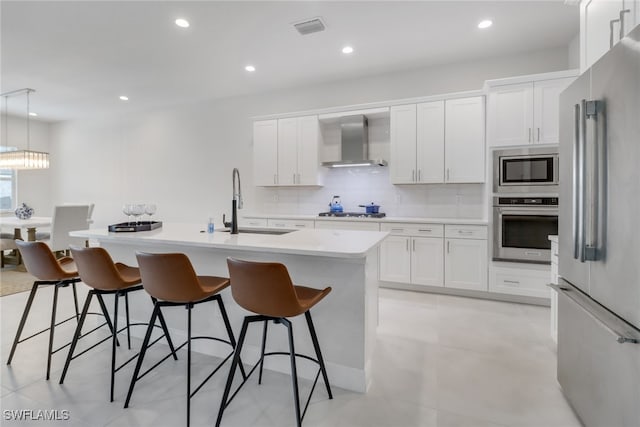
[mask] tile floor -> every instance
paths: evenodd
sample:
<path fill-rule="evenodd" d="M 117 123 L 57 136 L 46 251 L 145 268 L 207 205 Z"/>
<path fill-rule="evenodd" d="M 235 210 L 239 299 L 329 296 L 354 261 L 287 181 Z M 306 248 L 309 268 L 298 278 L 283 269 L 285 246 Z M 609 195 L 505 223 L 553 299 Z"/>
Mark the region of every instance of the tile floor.
<path fill-rule="evenodd" d="M 315 393 L 304 421 L 304 426 L 430 426 L 451 427 L 528 426 L 532 427 L 579 426 L 579 422 L 562 395 L 555 377 L 555 347 L 548 334 L 548 308 L 464 298 L 382 289 L 380 293 L 380 320 L 371 389 L 365 395 L 334 388 L 334 400 L 328 400 L 321 383 Z M 133 365 L 127 366 L 117 374 L 115 402 L 108 400 L 110 347 L 106 343 L 73 362 L 64 385 L 58 384 L 66 350 L 54 355 L 51 381 L 45 381 L 46 334 L 20 345 L 11 366 L 5 364 L 28 292 L 0 298 L 1 326 L 0 405 L 3 413 L 0 426 L 136 426 L 173 427 L 185 424 L 184 358 L 177 362 L 167 361 L 137 384 L 130 408 L 122 409 Z M 225 412 L 222 426 L 295 426 L 291 401 L 290 377 L 267 370 L 261 387 L 253 377 Z M 226 366 L 222 374 L 214 376 L 192 400 L 192 426 L 214 426 L 226 372 Z M 68 410 L 69 420 L 49 421 L 12 421 L 7 410 Z M 46 291 L 36 299 L 33 318 L 27 328 L 47 323 L 52 292 Z M 193 378 L 203 378 L 211 365 L 211 357 L 195 353 Z M 61 312 L 72 313 L 70 290 L 61 291 Z M 70 322 L 55 330 L 60 341 L 71 337 L 74 324 Z M 310 387 L 309 382 L 301 382 L 301 395 L 305 397 Z M 158 346 L 149 355 L 163 355 L 167 347 Z M 118 349 L 121 358 L 134 352 Z"/>

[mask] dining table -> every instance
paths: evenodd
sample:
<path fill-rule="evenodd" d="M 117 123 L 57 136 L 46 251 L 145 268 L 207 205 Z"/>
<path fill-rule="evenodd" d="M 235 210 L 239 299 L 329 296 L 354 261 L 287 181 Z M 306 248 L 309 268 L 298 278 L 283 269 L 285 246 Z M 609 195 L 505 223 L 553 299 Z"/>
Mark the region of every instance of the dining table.
<path fill-rule="evenodd" d="M 14 233 L 13 238 L 16 239 L 24 240 L 22 236 L 22 229 L 27 229 L 27 241 L 36 241 L 36 229 L 39 227 L 49 227 L 52 223 L 52 217 L 32 217 L 28 219 L 20 219 L 14 216 L 7 216 L 5 217 L 0 217 L 0 227 L 5 228 L 14 228 Z"/>

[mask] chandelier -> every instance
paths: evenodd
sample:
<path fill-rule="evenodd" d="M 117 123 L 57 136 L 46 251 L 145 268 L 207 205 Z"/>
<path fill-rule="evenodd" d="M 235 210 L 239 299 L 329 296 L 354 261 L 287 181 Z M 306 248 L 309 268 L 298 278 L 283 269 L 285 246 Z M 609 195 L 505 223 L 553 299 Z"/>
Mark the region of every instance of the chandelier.
<path fill-rule="evenodd" d="M 0 169 L 14 169 L 18 170 L 25 169 L 44 169 L 49 168 L 49 153 L 30 150 L 30 93 L 35 91 L 34 89 L 24 88 L 0 94 L 4 99 L 4 140 L 5 144 L 4 151 L 0 152 Z M 9 126 L 8 121 L 8 98 L 13 96 L 26 94 L 26 150 L 10 149 L 8 139 L 9 135 L 8 130 Z"/>

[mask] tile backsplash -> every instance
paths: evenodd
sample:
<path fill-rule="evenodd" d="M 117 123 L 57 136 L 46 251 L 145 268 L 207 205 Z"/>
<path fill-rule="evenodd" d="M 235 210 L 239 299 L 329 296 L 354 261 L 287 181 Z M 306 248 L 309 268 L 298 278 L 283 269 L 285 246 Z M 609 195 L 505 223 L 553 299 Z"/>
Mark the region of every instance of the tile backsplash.
<path fill-rule="evenodd" d="M 339 195 L 345 211 L 365 211 L 357 205 L 373 202 L 381 206 L 380 211 L 392 216 L 480 219 L 485 219 L 487 210 L 486 205 L 485 184 L 440 184 L 418 185 L 391 185 L 389 178 L 389 169 L 385 167 L 328 169 L 323 171 L 325 175 L 323 187 L 269 188 L 259 187 L 255 189 L 256 204 L 250 208 L 257 213 L 274 214 L 291 214 L 306 215 L 327 211 L 329 202 L 334 195 Z"/>

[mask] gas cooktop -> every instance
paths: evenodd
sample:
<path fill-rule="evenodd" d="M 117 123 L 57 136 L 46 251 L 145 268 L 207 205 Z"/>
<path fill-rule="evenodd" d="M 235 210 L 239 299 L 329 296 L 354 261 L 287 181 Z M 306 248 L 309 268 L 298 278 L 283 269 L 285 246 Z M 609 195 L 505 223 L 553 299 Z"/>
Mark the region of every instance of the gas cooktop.
<path fill-rule="evenodd" d="M 382 218 L 387 215 L 384 213 L 377 213 L 351 212 L 322 212 L 318 214 L 321 217 L 350 217 L 373 218 Z"/>

